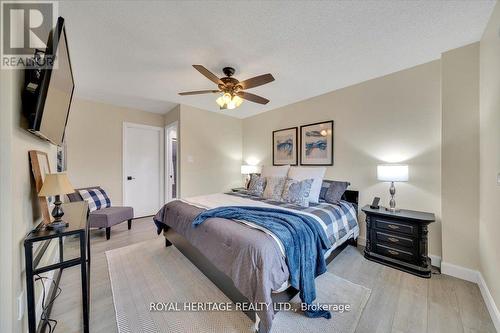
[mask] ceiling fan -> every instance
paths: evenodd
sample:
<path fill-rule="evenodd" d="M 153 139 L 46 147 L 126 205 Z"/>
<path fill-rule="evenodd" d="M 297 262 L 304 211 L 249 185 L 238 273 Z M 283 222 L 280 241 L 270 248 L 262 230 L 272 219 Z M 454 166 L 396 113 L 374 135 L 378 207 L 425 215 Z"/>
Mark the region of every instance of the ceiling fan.
<path fill-rule="evenodd" d="M 243 91 L 249 89 L 269 83 L 274 81 L 274 77 L 269 73 L 254 77 L 240 82 L 240 81 L 233 77 L 235 69 L 231 67 L 223 67 L 223 73 L 227 76 L 219 78 L 203 66 L 201 65 L 192 65 L 195 69 L 218 86 L 218 90 L 207 90 L 184 92 L 178 94 L 183 96 L 190 95 L 216 93 L 220 93 L 221 95 L 216 101 L 220 108 L 221 109 L 233 109 L 241 105 L 244 99 L 256 103 L 266 105 L 269 101 L 269 100 L 260 96 Z"/>

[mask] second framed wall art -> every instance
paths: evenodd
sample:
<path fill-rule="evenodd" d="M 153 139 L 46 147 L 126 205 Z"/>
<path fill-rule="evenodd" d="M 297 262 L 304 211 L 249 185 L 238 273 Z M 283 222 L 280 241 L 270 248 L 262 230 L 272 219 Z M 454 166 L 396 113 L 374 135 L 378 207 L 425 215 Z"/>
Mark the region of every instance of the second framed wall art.
<path fill-rule="evenodd" d="M 301 145 L 300 162 L 301 165 L 321 166 L 332 166 L 334 160 L 333 141 L 334 121 L 326 121 L 300 126 L 300 133 Z"/>

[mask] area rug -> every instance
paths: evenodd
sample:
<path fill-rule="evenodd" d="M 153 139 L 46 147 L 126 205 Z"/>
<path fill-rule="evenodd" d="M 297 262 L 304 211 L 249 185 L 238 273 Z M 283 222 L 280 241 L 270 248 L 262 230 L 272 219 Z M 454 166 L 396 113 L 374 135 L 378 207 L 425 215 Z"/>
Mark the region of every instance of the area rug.
<path fill-rule="evenodd" d="M 172 333 L 176 332 L 254 332 L 254 324 L 246 315 L 238 311 L 185 311 L 185 304 L 195 307 L 194 302 L 225 304 L 232 302 L 215 285 L 173 246 L 165 248 L 163 238 L 158 240 L 144 242 L 106 252 L 114 302 L 118 331 L 122 333 L 135 332 L 139 333 L 146 332 Z M 273 322 L 273 333 L 306 331 L 327 333 L 354 332 L 364 307 L 370 295 L 370 290 L 340 278 L 328 272 L 317 279 L 317 302 L 332 304 L 350 304 L 350 310 L 342 313 L 332 312 L 332 319 L 309 319 L 298 311 L 280 311 Z M 298 302 L 298 297 L 291 302 Z"/>

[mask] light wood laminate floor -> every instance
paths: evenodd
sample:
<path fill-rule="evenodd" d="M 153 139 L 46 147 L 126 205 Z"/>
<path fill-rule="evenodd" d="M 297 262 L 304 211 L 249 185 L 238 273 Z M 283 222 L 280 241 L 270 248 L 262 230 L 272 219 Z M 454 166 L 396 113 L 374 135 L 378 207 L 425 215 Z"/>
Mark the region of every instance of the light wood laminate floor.
<path fill-rule="evenodd" d="M 329 266 L 331 272 L 350 281 L 370 288 L 372 292 L 369 300 L 363 312 L 356 333 L 411 332 L 443 332 L 447 333 L 464 332 L 496 332 L 477 285 L 448 276 L 436 274 L 430 279 L 423 279 L 364 259 L 361 249 L 348 248 L 341 253 Z M 133 221 L 132 230 L 127 230 L 127 222 L 112 228 L 110 241 L 106 241 L 104 229 L 91 231 L 91 249 L 92 253 L 91 276 L 91 313 L 90 332 L 117 332 L 114 307 L 105 251 L 156 238 L 155 227 L 150 217 Z M 75 267 L 64 271 L 60 285 L 62 292 L 59 298 L 55 301 L 51 317 L 59 321 L 56 332 L 81 332 L 81 298 L 79 269 Z M 68 257 L 78 249 L 76 242 L 68 239 L 64 248 Z"/>

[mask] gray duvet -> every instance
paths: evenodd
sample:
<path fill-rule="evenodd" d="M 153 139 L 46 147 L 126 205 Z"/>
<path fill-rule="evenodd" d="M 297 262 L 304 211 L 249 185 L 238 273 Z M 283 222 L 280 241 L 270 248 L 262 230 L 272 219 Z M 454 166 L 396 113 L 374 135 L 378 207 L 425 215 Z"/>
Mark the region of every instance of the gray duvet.
<path fill-rule="evenodd" d="M 231 220 L 219 218 L 212 218 L 193 229 L 192 222 L 203 209 L 188 204 L 180 201 L 173 201 L 163 207 L 153 219 L 170 227 L 185 238 L 209 259 L 214 266 L 231 278 L 238 290 L 252 303 L 264 303 L 272 305 L 266 310 L 256 312 L 261 321 L 260 332 L 269 332 L 274 314 L 271 295 L 273 290 L 278 290 L 289 278 L 288 267 L 278 245 L 271 236 L 261 231 Z"/>

